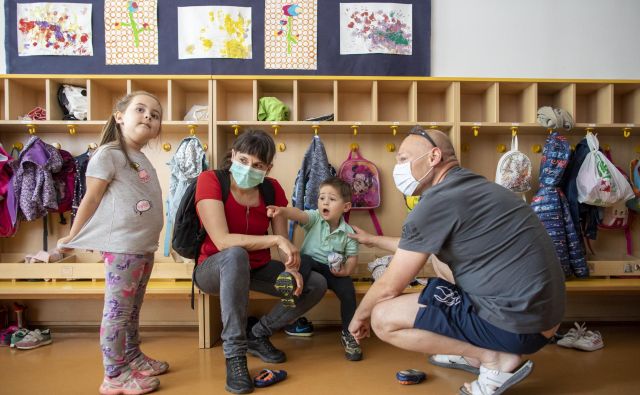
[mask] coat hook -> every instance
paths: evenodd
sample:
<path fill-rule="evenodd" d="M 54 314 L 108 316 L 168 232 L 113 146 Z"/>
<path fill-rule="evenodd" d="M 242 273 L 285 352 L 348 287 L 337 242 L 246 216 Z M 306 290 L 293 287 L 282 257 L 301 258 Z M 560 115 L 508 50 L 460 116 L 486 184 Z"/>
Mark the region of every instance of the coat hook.
<path fill-rule="evenodd" d="M 193 136 L 197 133 L 196 132 L 197 125 L 189 124 L 188 127 L 189 131 L 189 135 Z"/>
<path fill-rule="evenodd" d="M 279 143 L 277 146 L 278 151 L 280 152 L 284 152 L 286 149 L 286 144 L 284 143 Z"/>
<path fill-rule="evenodd" d="M 36 134 L 36 125 L 32 124 L 27 124 L 27 130 L 30 135 L 32 135 Z"/>
<path fill-rule="evenodd" d="M 387 143 L 386 146 L 386 150 L 389 152 L 395 152 L 395 150 L 396 148 L 394 143 Z"/>
<path fill-rule="evenodd" d="M 439 129 L 438 125 L 437 125 L 433 124 L 435 125 L 431 125 L 427 128 L 430 129 L 435 130 Z"/>
<path fill-rule="evenodd" d="M 630 128 L 626 127 L 628 128 L 623 128 L 623 136 L 626 138 L 630 137 L 631 133 L 631 128 Z"/>
<path fill-rule="evenodd" d="M 575 145 L 571 144 L 570 147 L 570 151 L 573 151 L 571 152 L 575 151 Z"/>
<path fill-rule="evenodd" d="M 397 125 L 391 125 L 390 127 L 392 130 L 392 135 L 395 136 L 396 136 L 398 127 Z M 394 151 L 389 151 L 392 152 Z"/>
<path fill-rule="evenodd" d="M 204 143 L 203 146 L 204 151 L 207 151 L 208 149 L 208 144 L 206 143 Z"/>
<path fill-rule="evenodd" d="M 239 125 L 236 124 L 232 125 L 232 126 L 234 130 L 234 135 L 237 136 L 238 136 L 239 132 Z"/>
<path fill-rule="evenodd" d="M 316 124 L 314 124 L 311 126 L 314 132 L 314 135 L 317 136 L 318 134 L 318 130 L 320 127 L 320 125 Z"/>
<path fill-rule="evenodd" d="M 498 153 L 502 153 L 506 152 L 506 145 L 504 144 L 498 144 L 496 148 L 496 149 Z"/>
<path fill-rule="evenodd" d="M 88 144 L 88 149 L 92 150 L 96 150 L 98 147 L 98 145 L 97 144 L 92 142 L 93 143 Z"/>
<path fill-rule="evenodd" d="M 640 154 L 640 145 L 637 145 L 635 148 L 635 152 L 639 154 Z"/>
<path fill-rule="evenodd" d="M 73 124 L 69 124 L 68 127 L 68 133 L 71 135 L 75 135 L 77 132 L 76 127 L 77 126 Z"/>
<path fill-rule="evenodd" d="M 353 151 L 359 150 L 359 145 L 356 143 L 352 143 L 350 146 L 350 150 Z"/>
<path fill-rule="evenodd" d="M 552 128 L 547 128 L 546 130 L 548 133 L 549 134 L 553 133 L 554 129 Z"/>
<path fill-rule="evenodd" d="M 171 150 L 172 147 L 171 144 L 167 142 L 162 145 L 162 149 L 166 152 L 172 151 Z"/>
<path fill-rule="evenodd" d="M 353 131 L 353 136 L 357 136 L 358 132 L 358 125 L 352 125 L 351 127 Z"/>
<path fill-rule="evenodd" d="M 60 150 L 62 148 L 61 143 L 57 142 L 55 142 L 51 144 L 52 146 L 58 150 Z"/>
<path fill-rule="evenodd" d="M 588 133 L 593 133 L 595 129 L 592 127 L 587 127 L 586 129 L 585 127 L 585 132 Z"/>
<path fill-rule="evenodd" d="M 542 151 L 542 146 L 539 144 L 534 144 L 532 147 L 532 152 L 535 153 L 541 153 Z"/>
<path fill-rule="evenodd" d="M 22 142 L 17 142 L 13 144 L 12 147 L 17 150 L 21 152 L 24 147 L 24 146 Z"/>
<path fill-rule="evenodd" d="M 272 127 L 274 131 L 274 135 L 277 136 L 278 134 L 279 129 L 279 125 L 277 124 L 273 124 Z"/>
<path fill-rule="evenodd" d="M 479 133 L 479 128 L 481 127 L 477 126 L 472 126 L 472 130 L 474 137 L 477 137 Z"/>
<path fill-rule="evenodd" d="M 516 137 L 517 135 L 518 128 L 517 126 L 513 126 L 512 125 L 511 130 L 512 137 Z"/>

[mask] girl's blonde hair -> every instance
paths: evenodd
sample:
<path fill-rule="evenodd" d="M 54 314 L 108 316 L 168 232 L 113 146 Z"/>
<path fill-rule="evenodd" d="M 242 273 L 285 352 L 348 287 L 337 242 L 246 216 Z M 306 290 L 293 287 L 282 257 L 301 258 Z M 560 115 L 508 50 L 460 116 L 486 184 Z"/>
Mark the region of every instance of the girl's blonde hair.
<path fill-rule="evenodd" d="M 120 126 L 116 121 L 115 116 L 115 112 L 119 112 L 124 113 L 127 109 L 135 97 L 141 95 L 145 95 L 152 98 L 157 101 L 160 106 L 161 113 L 159 118 L 162 119 L 162 107 L 159 99 L 154 95 L 145 91 L 136 91 L 128 94 L 121 98 L 116 104 L 114 110 L 115 110 L 103 128 L 101 136 L 100 146 L 109 144 L 113 145 L 115 141 L 123 153 L 129 166 L 135 170 L 137 170 L 135 165 L 128 155 L 126 147 Z"/>

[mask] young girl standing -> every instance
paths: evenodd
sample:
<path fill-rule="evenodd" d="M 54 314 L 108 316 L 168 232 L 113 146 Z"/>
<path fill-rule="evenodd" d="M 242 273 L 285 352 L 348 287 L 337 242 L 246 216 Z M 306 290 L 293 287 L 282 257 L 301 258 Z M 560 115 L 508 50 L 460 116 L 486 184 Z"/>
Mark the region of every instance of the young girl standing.
<path fill-rule="evenodd" d="M 100 332 L 100 342 L 105 370 L 104 380 L 99 389 L 100 393 L 107 395 L 148 393 L 158 388 L 160 382 L 155 376 L 168 371 L 168 363 L 149 358 L 140 351 L 138 330 L 139 314 L 146 288 L 154 263 L 154 257 L 163 223 L 161 188 L 154 168 L 141 149 L 152 139 L 156 138 L 161 131 L 162 110 L 159 100 L 150 93 L 139 91 L 127 95 L 116 104 L 115 111 L 103 130 L 100 146 L 90 160 L 86 173 L 86 193 L 82 200 L 69 235 L 58 241 L 58 246 L 64 251 L 76 248 L 101 251 L 105 265 L 105 292 L 104 307 Z"/>

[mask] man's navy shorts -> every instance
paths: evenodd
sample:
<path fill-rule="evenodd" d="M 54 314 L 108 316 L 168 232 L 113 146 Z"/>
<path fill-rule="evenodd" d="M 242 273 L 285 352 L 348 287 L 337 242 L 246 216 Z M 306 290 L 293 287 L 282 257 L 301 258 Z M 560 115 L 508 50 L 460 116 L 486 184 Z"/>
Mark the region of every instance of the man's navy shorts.
<path fill-rule="evenodd" d="M 541 333 L 528 334 L 518 334 L 506 331 L 491 324 L 478 316 L 472 303 L 467 294 L 456 286 L 440 278 L 431 278 L 419 297 L 418 303 L 428 307 L 420 307 L 414 323 L 414 328 L 425 330 L 462 341 L 482 348 L 516 354 L 533 354 L 549 342 Z"/>

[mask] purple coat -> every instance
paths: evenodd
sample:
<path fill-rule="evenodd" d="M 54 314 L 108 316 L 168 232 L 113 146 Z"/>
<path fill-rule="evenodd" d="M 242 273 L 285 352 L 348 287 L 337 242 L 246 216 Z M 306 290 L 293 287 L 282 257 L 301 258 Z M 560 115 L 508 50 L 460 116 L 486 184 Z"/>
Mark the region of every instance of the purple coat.
<path fill-rule="evenodd" d="M 15 199 L 15 205 L 26 221 L 31 221 L 47 215 L 48 210 L 57 210 L 58 206 L 56 190 L 52 174 L 59 172 L 62 166 L 62 157 L 56 148 L 43 142 L 40 138 L 33 136 L 26 145 L 17 160 L 11 163 L 14 171 L 13 184 Z M 14 216 L 12 220 L 15 225 L 18 216 Z M 9 213 L 15 215 L 15 211 L 10 208 Z"/>

